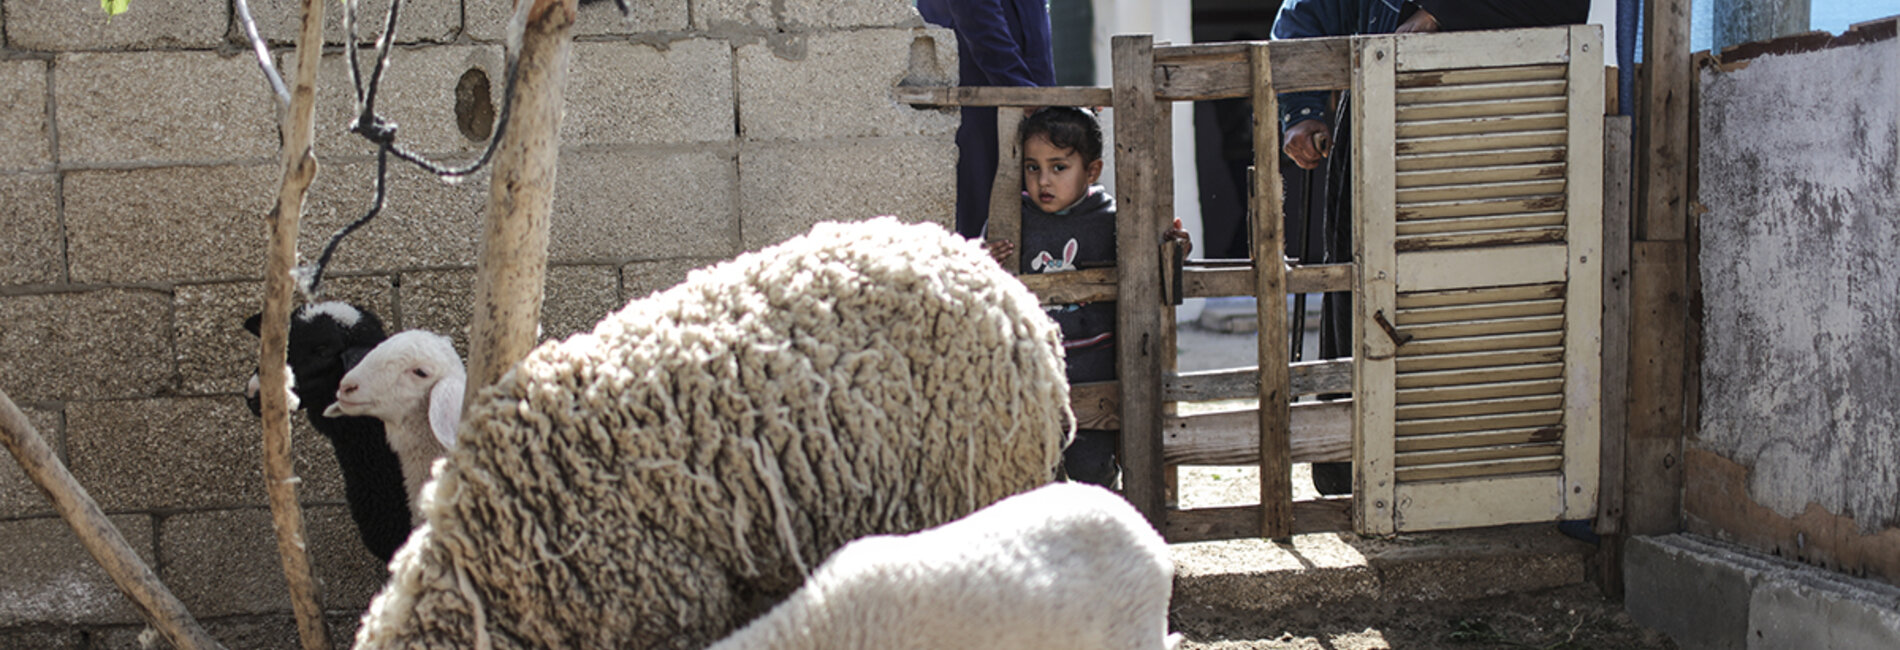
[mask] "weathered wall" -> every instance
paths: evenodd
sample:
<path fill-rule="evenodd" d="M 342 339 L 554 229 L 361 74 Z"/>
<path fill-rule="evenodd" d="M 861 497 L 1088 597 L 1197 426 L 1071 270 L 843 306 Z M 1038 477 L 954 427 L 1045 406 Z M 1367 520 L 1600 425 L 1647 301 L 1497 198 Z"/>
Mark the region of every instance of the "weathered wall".
<path fill-rule="evenodd" d="M 1889 22 L 1882 33 L 1820 50 L 1763 56 L 1701 71 L 1700 83 L 1700 251 L 1703 341 L 1700 422 L 1688 447 L 1685 508 L 1692 530 L 1743 541 L 1764 551 L 1900 583 L 1900 378 L 1900 216 L 1900 45 Z"/>
<path fill-rule="evenodd" d="M 240 390 L 258 351 L 240 321 L 261 307 L 264 221 L 276 191 L 276 114 L 255 63 L 237 43 L 227 3 L 196 0 L 132 0 L 130 12 L 108 22 L 94 1 L 0 0 L 0 388 L 23 407 L 94 497 L 188 607 L 232 647 L 292 647 L 295 642 L 262 487 L 257 421 L 242 406 Z M 890 90 L 899 83 L 953 83 L 955 46 L 947 31 L 926 28 L 905 0 L 635 0 L 632 20 L 622 20 L 607 1 L 582 8 L 572 57 L 544 324 L 550 338 L 582 330 L 627 300 L 673 284 L 689 270 L 802 232 L 816 221 L 888 214 L 948 224 L 954 195 L 954 112 L 900 106 Z M 399 163 L 385 214 L 344 243 L 331 267 L 330 295 L 364 302 L 397 329 L 426 328 L 467 337 L 477 229 L 487 196 L 487 176 L 448 186 Z M 128 647 L 139 621 L 9 457 L 0 472 L 0 647 Z M 481 147 L 457 122 L 495 106 L 455 95 L 464 75 L 486 76 L 498 102 L 506 1 L 414 0 L 405 3 L 393 67 L 378 103 L 410 146 L 434 156 L 467 158 Z M 384 574 L 356 541 L 328 445 L 298 420 L 295 446 L 316 566 L 343 641 Z M 369 145 L 342 132 L 350 111 L 343 58 L 332 52 L 320 73 L 319 171 L 299 247 L 306 258 L 369 203 L 374 165 Z M 259 0 L 253 6 L 264 34 L 283 39 L 294 29 L 293 0 Z M 327 3 L 332 42 L 340 42 L 339 4 Z"/>

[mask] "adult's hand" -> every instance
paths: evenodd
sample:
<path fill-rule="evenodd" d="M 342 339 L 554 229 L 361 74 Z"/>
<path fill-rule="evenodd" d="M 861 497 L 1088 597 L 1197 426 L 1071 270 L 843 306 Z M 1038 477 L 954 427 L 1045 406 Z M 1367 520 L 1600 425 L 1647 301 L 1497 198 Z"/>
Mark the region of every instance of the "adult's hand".
<path fill-rule="evenodd" d="M 1423 8 L 1419 8 L 1406 20 L 1393 31 L 1398 34 L 1435 32 L 1440 31 L 1440 26 L 1435 16 Z"/>
<path fill-rule="evenodd" d="M 1314 119 L 1300 121 L 1285 129 L 1283 140 L 1283 150 L 1289 158 L 1302 169 L 1315 169 L 1321 160 L 1327 156 L 1331 135 L 1329 127 L 1321 120 Z"/>

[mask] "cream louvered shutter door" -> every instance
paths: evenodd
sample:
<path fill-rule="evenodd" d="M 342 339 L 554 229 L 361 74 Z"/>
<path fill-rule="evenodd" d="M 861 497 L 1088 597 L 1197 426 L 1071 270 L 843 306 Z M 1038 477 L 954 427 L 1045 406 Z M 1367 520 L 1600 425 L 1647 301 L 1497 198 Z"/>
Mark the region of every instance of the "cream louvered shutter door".
<path fill-rule="evenodd" d="M 1383 533 L 1587 518 L 1595 511 L 1600 420 L 1602 121 L 1604 103 L 1601 37 L 1595 26 L 1371 37 L 1356 40 L 1354 102 L 1356 241 L 1360 280 L 1355 300 L 1355 527 L 1363 533 Z"/>

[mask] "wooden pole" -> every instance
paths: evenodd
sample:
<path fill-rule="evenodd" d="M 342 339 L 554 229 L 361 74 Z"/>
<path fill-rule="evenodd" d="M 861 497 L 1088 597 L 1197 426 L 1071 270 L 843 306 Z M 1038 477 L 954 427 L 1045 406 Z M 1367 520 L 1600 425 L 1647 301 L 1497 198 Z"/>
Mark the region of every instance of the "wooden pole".
<path fill-rule="evenodd" d="M 1160 236 L 1171 216 L 1160 214 L 1156 162 L 1155 122 L 1159 114 L 1155 92 L 1153 39 L 1151 35 L 1121 35 L 1112 37 L 1114 121 L 1114 149 L 1116 156 L 1118 286 L 1116 335 L 1122 418 L 1119 443 L 1126 498 L 1158 529 L 1164 526 L 1165 507 L 1164 476 L 1161 454 L 1162 400 L 1162 365 Z"/>
<path fill-rule="evenodd" d="M 469 374 L 463 408 L 472 406 L 480 389 L 494 383 L 533 347 L 544 294 L 549 226 L 556 176 L 562 107 L 576 6 L 575 0 L 526 0 L 517 5 L 511 24 L 521 26 L 510 119 L 494 160 L 489 205 L 483 230 L 470 342 Z"/>
<path fill-rule="evenodd" d="M 1261 536 L 1268 539 L 1284 539 L 1292 536 L 1290 356 L 1286 304 L 1282 191 L 1281 186 L 1277 96 L 1273 90 L 1273 77 L 1269 46 L 1263 43 L 1252 47 L 1253 96 L 1255 157 L 1250 209 L 1253 219 L 1253 254 L 1256 277 L 1257 326 L 1258 330 L 1257 361 L 1260 373 L 1259 408 Z"/>
<path fill-rule="evenodd" d="M 45 493 L 55 509 L 73 530 L 88 553 L 102 566 L 118 588 L 135 606 L 147 623 L 164 635 L 173 646 L 182 650 L 221 648 L 201 627 L 130 546 L 14 403 L 0 390 L 0 440 L 18 461 L 28 477 Z"/>
<path fill-rule="evenodd" d="M 286 363 L 293 269 L 303 201 L 318 169 L 313 149 L 316 75 L 323 43 L 323 3 L 319 0 L 302 0 L 302 15 L 296 50 L 296 76 L 289 105 L 282 116 L 282 175 L 277 207 L 269 226 L 265 305 L 262 315 L 259 359 L 264 469 L 278 547 L 302 646 L 307 650 L 328 650 L 331 646 L 323 618 L 321 590 L 311 571 L 303 519 L 297 496 L 298 479 L 293 465 L 286 387 L 288 383 Z"/>

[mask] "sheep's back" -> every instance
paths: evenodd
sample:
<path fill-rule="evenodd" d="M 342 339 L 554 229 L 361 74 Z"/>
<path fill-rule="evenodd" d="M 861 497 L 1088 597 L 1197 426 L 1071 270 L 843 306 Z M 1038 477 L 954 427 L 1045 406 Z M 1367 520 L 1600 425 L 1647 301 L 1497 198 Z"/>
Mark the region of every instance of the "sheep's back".
<path fill-rule="evenodd" d="M 880 219 L 849 225 L 822 224 L 809 235 L 697 272 L 674 288 L 631 303 L 588 333 L 539 347 L 479 398 L 467 414 L 457 448 L 424 499 L 431 530 L 417 536 L 358 639 L 404 642 L 470 626 L 415 621 L 433 593 L 442 611 L 481 610 L 496 645 L 699 647 L 783 598 L 832 550 L 863 535 L 909 532 L 944 523 L 1049 480 L 1064 435 L 1067 399 L 1057 331 L 1022 285 L 997 269 L 978 246 L 935 228 Z M 406 572 L 437 577 L 399 588 Z"/>

